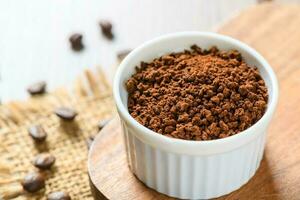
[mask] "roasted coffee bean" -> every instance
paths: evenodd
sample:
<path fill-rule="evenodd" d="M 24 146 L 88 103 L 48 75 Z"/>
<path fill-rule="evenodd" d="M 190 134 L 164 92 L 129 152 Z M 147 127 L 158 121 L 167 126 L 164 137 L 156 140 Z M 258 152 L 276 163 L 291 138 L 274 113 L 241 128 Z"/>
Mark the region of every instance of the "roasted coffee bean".
<path fill-rule="evenodd" d="M 118 51 L 117 57 L 119 62 L 120 62 L 132 51 L 130 50 L 126 49 L 128 50 L 123 50 L 119 52 Z"/>
<path fill-rule="evenodd" d="M 60 191 L 56 191 L 58 192 L 54 192 L 50 193 L 47 197 L 47 200 L 71 200 L 71 199 L 70 195 L 66 192 Z"/>
<path fill-rule="evenodd" d="M 44 141 L 46 139 L 47 135 L 46 131 L 39 125 L 33 125 L 35 126 L 31 126 L 28 130 L 28 131 L 30 135 L 35 141 L 40 142 Z"/>
<path fill-rule="evenodd" d="M 107 39 L 111 40 L 115 37 L 114 36 L 112 32 L 112 25 L 109 21 L 103 20 L 104 21 L 100 21 L 99 25 L 100 25 L 102 33 Z"/>
<path fill-rule="evenodd" d="M 41 169 L 50 169 L 51 167 L 55 162 L 56 158 L 52 155 L 48 153 L 41 153 L 43 154 L 38 154 L 35 158 L 33 162 L 33 165 L 38 168 Z"/>
<path fill-rule="evenodd" d="M 92 136 L 90 136 L 86 141 L 88 149 L 90 149 L 91 146 L 94 140 L 94 137 Z"/>
<path fill-rule="evenodd" d="M 27 88 L 28 93 L 30 93 L 32 95 L 42 94 L 45 93 L 46 89 L 46 82 L 42 81 L 38 81 L 40 82 L 36 82 L 31 85 Z"/>
<path fill-rule="evenodd" d="M 77 116 L 77 112 L 74 110 L 70 108 L 64 107 L 59 107 L 61 108 L 57 108 L 55 111 L 55 114 L 59 117 L 64 120 L 70 121 L 75 120 L 73 119 Z"/>
<path fill-rule="evenodd" d="M 24 178 L 21 183 L 23 187 L 23 189 L 27 191 L 28 192 L 33 193 L 39 191 L 40 189 L 44 188 L 45 184 L 45 181 L 44 176 L 39 173 L 35 172 L 29 172 Z"/>
<path fill-rule="evenodd" d="M 80 34 L 76 33 L 72 35 L 71 35 L 69 39 L 69 40 L 71 44 L 72 49 L 76 51 L 79 51 L 83 49 L 84 47 L 82 43 L 82 38 L 84 37 Z"/>
<path fill-rule="evenodd" d="M 104 119 L 98 122 L 98 129 L 99 131 L 102 130 L 103 127 L 108 124 L 108 122 L 112 119 Z"/>

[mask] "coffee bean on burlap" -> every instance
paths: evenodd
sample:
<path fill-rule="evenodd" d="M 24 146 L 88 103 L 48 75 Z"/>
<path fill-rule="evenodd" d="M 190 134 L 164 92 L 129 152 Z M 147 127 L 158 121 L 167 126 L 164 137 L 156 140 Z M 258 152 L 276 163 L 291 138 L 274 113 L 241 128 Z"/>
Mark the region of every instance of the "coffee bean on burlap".
<path fill-rule="evenodd" d="M 49 194 L 48 193 L 47 200 L 71 200 L 71 199 L 70 195 L 66 192 L 60 191 L 55 191 L 57 192 L 53 192 Z"/>
<path fill-rule="evenodd" d="M 74 109 L 66 107 L 60 107 L 55 110 L 55 114 L 59 117 L 64 120 L 70 121 L 75 120 L 73 119 L 77 116 L 77 112 Z"/>
<path fill-rule="evenodd" d="M 46 131 L 39 125 L 34 125 L 30 127 L 29 127 L 28 131 L 30 135 L 35 141 L 40 142 L 44 141 L 46 139 L 47 135 Z"/>
<path fill-rule="evenodd" d="M 45 187 L 45 181 L 44 176 L 37 172 L 29 172 L 24 178 L 21 183 L 23 187 L 24 190 L 28 192 L 32 193 L 36 192 Z"/>
<path fill-rule="evenodd" d="M 43 154 L 38 154 L 33 161 L 33 165 L 38 168 L 41 169 L 50 169 L 51 167 L 55 162 L 56 158 L 52 155 L 48 153 L 41 153 Z"/>

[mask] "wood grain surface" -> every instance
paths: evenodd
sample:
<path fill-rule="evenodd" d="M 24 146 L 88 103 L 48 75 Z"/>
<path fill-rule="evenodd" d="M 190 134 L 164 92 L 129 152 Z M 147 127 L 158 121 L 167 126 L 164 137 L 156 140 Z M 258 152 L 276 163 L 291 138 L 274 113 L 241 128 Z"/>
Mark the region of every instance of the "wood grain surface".
<path fill-rule="evenodd" d="M 101 131 L 95 139 L 89 153 L 88 159 L 89 173 L 91 180 L 91 184 L 95 186 L 93 189 L 93 193 L 96 198 L 94 199 L 105 199 L 105 197 L 112 200 L 116 199 L 121 200 L 138 199 L 142 200 L 151 199 L 172 199 L 153 190 L 148 188 L 133 175 L 130 171 L 127 162 L 125 147 L 123 144 L 123 137 L 121 133 L 121 129 L 118 118 L 116 117 Z"/>
<path fill-rule="evenodd" d="M 220 28 L 219 32 L 236 38 L 248 44 L 258 50 L 269 62 L 275 71 L 279 80 L 280 86 L 280 96 L 277 110 L 269 129 L 265 153 L 260 167 L 255 175 L 248 183 L 238 190 L 218 199 L 278 199 L 296 200 L 300 199 L 300 132 L 300 103 L 300 6 L 293 5 L 285 6 L 273 4 L 263 4 L 251 8 L 245 11 Z M 172 199 L 149 189 L 136 179 L 129 170 L 127 165 L 120 127 L 116 118 L 97 136 L 90 152 L 89 159 L 89 169 L 94 185 L 98 190 L 98 194 L 109 199 Z"/>

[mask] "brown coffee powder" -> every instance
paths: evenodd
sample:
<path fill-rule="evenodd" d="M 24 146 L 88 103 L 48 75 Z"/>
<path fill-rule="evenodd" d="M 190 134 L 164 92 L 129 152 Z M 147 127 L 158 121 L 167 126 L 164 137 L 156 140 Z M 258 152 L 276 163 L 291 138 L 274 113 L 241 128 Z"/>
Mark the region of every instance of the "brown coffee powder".
<path fill-rule="evenodd" d="M 207 50 L 203 50 L 194 44 L 189 52 L 188 50 L 178 53 L 172 53 L 155 59 L 149 63 L 142 62 L 140 68 L 136 67 L 136 72 L 126 83 L 126 87 L 129 94 L 128 101 L 128 109 L 130 114 L 140 123 L 150 129 L 158 133 L 171 137 L 189 140 L 209 140 L 227 137 L 238 133 L 246 129 L 258 121 L 263 115 L 267 107 L 268 95 L 266 86 L 258 71 L 255 67 L 250 67 L 242 58 L 241 54 L 236 50 L 224 51 L 219 51 L 215 46 Z"/>

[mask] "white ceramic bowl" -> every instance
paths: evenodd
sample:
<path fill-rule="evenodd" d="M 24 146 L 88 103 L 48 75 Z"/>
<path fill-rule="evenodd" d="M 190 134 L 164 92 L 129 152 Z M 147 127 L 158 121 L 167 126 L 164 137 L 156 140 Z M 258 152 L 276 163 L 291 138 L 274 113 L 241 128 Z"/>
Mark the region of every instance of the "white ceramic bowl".
<path fill-rule="evenodd" d="M 115 77 L 113 89 L 114 97 L 121 122 L 124 135 L 128 161 L 131 170 L 138 178 L 149 187 L 157 191 L 170 196 L 185 199 L 205 199 L 217 197 L 227 194 L 239 188 L 247 182 L 255 173 L 261 161 L 264 149 L 266 135 L 266 131 L 276 106 L 278 97 L 278 85 L 276 77 L 272 69 L 265 59 L 253 49 L 243 43 L 232 38 L 214 33 L 202 32 L 181 32 L 160 37 L 145 43 L 133 51 L 124 59 L 119 68 Z M 208 48 L 215 45 L 222 50 L 235 49 L 241 52 L 246 62 L 258 68 L 268 88 L 269 96 L 268 106 L 266 112 L 262 118 L 255 124 L 241 133 L 222 139 L 207 141 L 192 141 L 170 138 L 154 132 L 138 123 L 129 113 L 127 107 L 127 101 L 128 95 L 124 85 L 126 80 L 135 72 L 135 66 L 139 65 L 141 61 L 150 61 L 157 57 L 168 53 L 181 51 L 188 48 L 195 43 L 202 48 Z"/>

